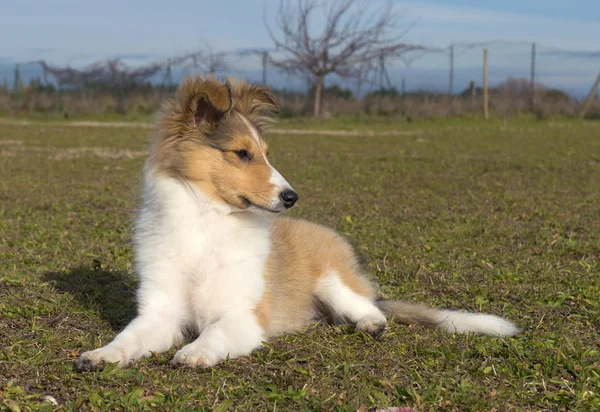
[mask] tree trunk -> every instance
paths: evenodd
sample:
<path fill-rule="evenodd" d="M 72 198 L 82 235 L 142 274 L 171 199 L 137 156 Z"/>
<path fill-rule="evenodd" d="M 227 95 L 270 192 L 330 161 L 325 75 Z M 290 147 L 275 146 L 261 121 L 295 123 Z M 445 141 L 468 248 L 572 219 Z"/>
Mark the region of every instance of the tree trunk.
<path fill-rule="evenodd" d="M 315 92 L 313 110 L 313 117 L 319 118 L 321 114 L 321 107 L 323 90 L 324 76 L 320 75 L 316 77 Z"/>

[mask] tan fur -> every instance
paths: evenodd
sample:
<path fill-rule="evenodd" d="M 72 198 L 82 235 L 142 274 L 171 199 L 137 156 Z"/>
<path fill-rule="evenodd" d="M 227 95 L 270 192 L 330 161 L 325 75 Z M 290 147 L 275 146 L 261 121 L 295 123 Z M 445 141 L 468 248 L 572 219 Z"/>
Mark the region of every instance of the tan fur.
<path fill-rule="evenodd" d="M 423 305 L 415 304 L 403 301 L 380 301 L 376 303 L 380 309 L 392 320 L 407 324 L 419 324 L 430 328 L 434 328 L 438 327 L 439 323 L 436 316 L 438 311 L 437 309 L 429 308 Z"/>
<path fill-rule="evenodd" d="M 245 117 L 253 127 L 259 129 L 266 126 L 269 115 L 278 111 L 277 103 L 269 89 L 263 86 L 249 85 L 246 81 L 234 80 L 222 83 L 213 77 L 202 77 L 186 78 L 179 87 L 176 100 L 167 102 L 160 117 L 158 135 L 149 160 L 159 172 L 191 181 L 208 194 L 216 202 L 226 203 L 243 210 L 248 207 L 244 199 L 263 207 L 268 207 L 274 187 L 269 181 L 271 170 L 266 158 L 267 144 L 261 139 L 257 142 L 248 126 L 240 116 Z M 202 98 L 210 104 L 214 113 L 208 113 L 204 121 L 196 124 L 195 114 L 197 105 Z M 252 161 L 246 163 L 234 153 L 245 149 L 252 157 Z"/>
<path fill-rule="evenodd" d="M 255 310 L 261 324 L 266 324 L 267 335 L 271 336 L 286 332 L 302 329 L 314 318 L 319 315 L 313 299 L 317 280 L 329 271 L 334 270 L 341 276 L 343 282 L 357 293 L 370 298 L 375 298 L 374 286 L 363 276 L 351 246 L 342 237 L 332 230 L 308 221 L 282 217 L 272 218 L 272 249 L 265 272 L 265 294 Z"/>
<path fill-rule="evenodd" d="M 243 114 L 261 131 L 273 121 L 271 116 L 279 112 L 279 107 L 275 97 L 269 87 L 261 85 L 251 85 L 244 81 L 236 79 L 232 79 L 229 83 L 231 88 L 232 93 L 235 97 L 233 109 Z"/>
<path fill-rule="evenodd" d="M 262 156 L 261 151 L 254 140 L 241 136 L 232 140 L 230 150 L 246 150 L 255 158 L 246 164 L 231 152 L 220 153 L 211 148 L 201 146 L 191 149 L 184 154 L 182 169 L 184 176 L 203 190 L 216 201 L 230 204 L 242 209 L 247 208 L 240 196 L 247 198 L 257 205 L 267 205 L 274 186 L 269 181 L 271 170 Z"/>

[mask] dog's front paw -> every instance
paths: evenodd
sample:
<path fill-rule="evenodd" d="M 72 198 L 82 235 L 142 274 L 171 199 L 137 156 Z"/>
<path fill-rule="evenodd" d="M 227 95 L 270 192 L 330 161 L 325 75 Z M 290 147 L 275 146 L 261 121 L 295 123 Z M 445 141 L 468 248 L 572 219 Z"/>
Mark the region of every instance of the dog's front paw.
<path fill-rule="evenodd" d="M 356 325 L 356 330 L 365 332 L 369 334 L 374 338 L 377 338 L 385 334 L 388 330 L 386 317 L 382 315 L 380 316 L 367 316 L 360 320 Z"/>
<path fill-rule="evenodd" d="M 175 354 L 171 362 L 172 365 L 178 367 L 183 367 L 182 366 L 195 368 L 196 367 L 209 367 L 215 365 L 219 359 L 208 349 L 193 342 L 193 343 L 186 345 Z"/>
<path fill-rule="evenodd" d="M 116 347 L 111 347 L 110 345 L 92 351 L 88 351 L 83 353 L 76 362 L 75 369 L 79 372 L 87 372 L 101 370 L 106 366 L 106 364 L 118 362 L 120 367 L 126 364 L 126 360 L 121 349 Z"/>

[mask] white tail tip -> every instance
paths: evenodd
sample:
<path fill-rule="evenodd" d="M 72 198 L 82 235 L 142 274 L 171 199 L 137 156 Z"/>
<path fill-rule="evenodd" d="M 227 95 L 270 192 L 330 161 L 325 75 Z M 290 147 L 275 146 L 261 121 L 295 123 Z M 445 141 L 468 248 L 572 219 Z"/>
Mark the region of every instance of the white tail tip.
<path fill-rule="evenodd" d="M 512 336 L 517 334 L 522 330 L 510 321 L 494 315 L 443 310 L 439 312 L 439 316 L 438 320 L 439 324 L 438 328 L 451 333 L 456 333 L 473 332 L 480 335 L 497 336 Z"/>

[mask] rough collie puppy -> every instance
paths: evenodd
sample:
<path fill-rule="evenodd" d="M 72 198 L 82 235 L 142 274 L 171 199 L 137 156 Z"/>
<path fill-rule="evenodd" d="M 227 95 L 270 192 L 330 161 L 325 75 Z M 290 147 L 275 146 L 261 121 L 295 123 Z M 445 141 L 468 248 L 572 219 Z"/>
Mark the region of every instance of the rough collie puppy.
<path fill-rule="evenodd" d="M 173 365 L 209 367 L 226 358 L 247 355 L 269 337 L 300 330 L 316 320 L 324 318 L 353 325 L 359 330 L 377 336 L 386 330 L 386 316 L 401 322 L 418 324 L 451 332 L 469 332 L 497 336 L 511 336 L 520 330 L 507 320 L 491 315 L 432 309 L 406 302 L 377 300 L 374 285 L 363 275 L 351 246 L 334 231 L 310 222 L 279 216 L 296 203 L 298 196 L 292 187 L 270 163 L 268 148 L 262 137 L 263 129 L 278 107 L 274 97 L 266 87 L 235 80 L 222 82 L 214 78 L 194 77 L 182 81 L 176 100 L 167 103 L 158 121 L 158 131 L 144 169 L 143 200 L 136 226 L 134 241 L 136 269 L 140 279 L 137 316 L 109 345 L 82 354 L 76 365 L 79 370 L 93 370 L 115 362 L 124 365 L 155 352 L 159 353 L 181 344 L 186 330 L 195 330 L 200 337 L 178 350 L 172 361 Z"/>

